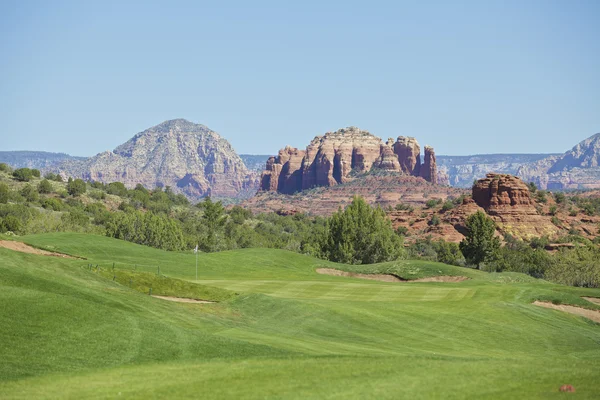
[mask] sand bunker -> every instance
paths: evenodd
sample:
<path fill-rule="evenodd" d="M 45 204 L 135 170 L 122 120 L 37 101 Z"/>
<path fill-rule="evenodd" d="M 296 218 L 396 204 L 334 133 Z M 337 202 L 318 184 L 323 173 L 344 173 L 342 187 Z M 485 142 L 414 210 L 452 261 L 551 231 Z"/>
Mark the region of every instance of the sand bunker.
<path fill-rule="evenodd" d="M 584 299 L 593 303 L 600 305 L 600 298 L 590 297 L 581 297 Z"/>
<path fill-rule="evenodd" d="M 65 258 L 70 258 L 75 259 L 76 257 L 71 256 L 64 254 L 56 253 L 43 250 L 32 247 L 24 243 L 20 242 L 12 241 L 0 240 L 0 247 L 20 252 L 39 255 L 50 256 Z"/>
<path fill-rule="evenodd" d="M 316 272 L 320 274 L 335 276 L 341 276 L 388 282 L 407 282 L 405 283 L 414 282 L 460 282 L 469 279 L 469 278 L 462 276 L 437 276 L 411 280 L 407 280 L 391 274 L 368 274 L 349 272 L 328 268 L 317 268 Z"/>
<path fill-rule="evenodd" d="M 205 304 L 216 303 L 212 301 L 200 300 L 185 298 L 174 297 L 170 296 L 166 296 L 152 295 L 152 297 L 169 301 L 184 303 L 188 303 Z"/>
<path fill-rule="evenodd" d="M 589 319 L 596 322 L 600 323 L 600 311 L 590 310 L 579 307 L 559 304 L 561 305 L 554 304 L 550 302 L 534 301 L 533 304 L 537 306 L 558 310 L 581 316 Z"/>

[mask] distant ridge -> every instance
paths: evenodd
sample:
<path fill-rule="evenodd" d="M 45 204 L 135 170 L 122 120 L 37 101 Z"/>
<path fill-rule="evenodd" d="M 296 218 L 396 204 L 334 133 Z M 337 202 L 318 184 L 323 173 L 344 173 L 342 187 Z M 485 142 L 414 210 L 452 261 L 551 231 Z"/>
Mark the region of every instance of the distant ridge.
<path fill-rule="evenodd" d="M 52 167 L 66 160 L 85 160 L 85 157 L 76 157 L 63 153 L 59 153 L 40 151 L 0 151 L 0 163 L 5 163 L 15 168 L 30 168 L 43 169 Z"/>

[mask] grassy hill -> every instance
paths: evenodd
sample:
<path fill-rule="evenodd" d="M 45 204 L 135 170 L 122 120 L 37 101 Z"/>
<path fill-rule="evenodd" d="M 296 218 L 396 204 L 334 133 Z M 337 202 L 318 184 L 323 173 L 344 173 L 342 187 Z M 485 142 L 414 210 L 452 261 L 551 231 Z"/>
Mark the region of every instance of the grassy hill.
<path fill-rule="evenodd" d="M 250 249 L 198 255 L 198 292 L 220 302 L 213 304 L 183 304 L 153 298 L 88 267 L 98 265 L 101 271 L 127 272 L 134 280 L 161 271 L 158 279 L 195 281 L 195 256 L 190 253 L 171 253 L 95 235 L 63 233 L 26 236 L 19 239 L 36 247 L 86 258 L 72 259 L 26 254 L 0 248 L 0 398 L 282 398 L 561 398 L 558 388 L 565 383 L 575 386 L 578 398 L 594 398 L 600 391 L 600 325 L 573 315 L 530 305 L 535 298 L 600 309 L 580 296 L 600 297 L 600 290 L 560 286 L 515 273 L 493 274 L 425 261 L 403 261 L 366 266 L 339 265 L 283 250 Z M 439 275 L 464 275 L 471 279 L 458 283 L 392 283 L 316 274 L 319 266 L 350 271 L 392 273 L 407 279 Z"/>

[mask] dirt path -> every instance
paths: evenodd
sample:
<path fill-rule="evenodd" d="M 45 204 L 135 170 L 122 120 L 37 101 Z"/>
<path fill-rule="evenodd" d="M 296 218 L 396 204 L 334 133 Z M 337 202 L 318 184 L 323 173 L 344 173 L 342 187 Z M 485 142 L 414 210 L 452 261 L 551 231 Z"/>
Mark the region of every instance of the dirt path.
<path fill-rule="evenodd" d="M 44 250 L 38 249 L 21 242 L 2 240 L 0 240 L 0 247 L 20 252 L 39 255 L 50 256 L 75 259 L 76 257 L 69 256 L 69 255 L 51 252 Z"/>
<path fill-rule="evenodd" d="M 216 303 L 212 301 L 200 300 L 185 298 L 174 297 L 170 296 L 166 296 L 152 295 L 152 297 L 169 301 L 184 303 L 208 304 L 214 303 Z"/>
<path fill-rule="evenodd" d="M 403 282 L 407 283 L 412 282 L 460 282 L 469 279 L 469 278 L 461 276 L 439 276 L 424 278 L 413 280 L 406 280 L 391 274 L 368 274 L 349 272 L 328 268 L 317 268 L 316 272 L 320 274 L 335 276 L 341 276 L 388 282 Z"/>
<path fill-rule="evenodd" d="M 537 306 L 558 310 L 566 312 L 584 317 L 596 322 L 600 323 L 600 311 L 590 310 L 579 307 L 567 305 L 559 305 L 547 302 L 536 301 L 532 303 Z"/>

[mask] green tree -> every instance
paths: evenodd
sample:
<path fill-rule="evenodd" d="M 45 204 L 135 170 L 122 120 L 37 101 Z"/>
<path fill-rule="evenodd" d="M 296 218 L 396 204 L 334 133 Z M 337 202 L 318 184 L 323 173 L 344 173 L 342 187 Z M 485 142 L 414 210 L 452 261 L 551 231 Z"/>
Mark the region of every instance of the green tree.
<path fill-rule="evenodd" d="M 355 197 L 350 205 L 344 210 L 340 210 L 327 220 L 326 227 L 321 243 L 320 249 L 323 256 L 332 261 L 356 264 L 367 264 L 394 260 L 400 258 L 403 253 L 402 239 L 393 230 L 391 222 L 381 208 L 372 208 L 361 197 Z"/>
<path fill-rule="evenodd" d="M 72 178 L 69 178 L 67 185 L 67 190 L 70 195 L 74 196 L 78 196 L 86 192 L 86 183 L 81 179 L 77 179 L 73 180 Z"/>
<path fill-rule="evenodd" d="M 221 234 L 226 221 L 225 211 L 221 201 L 213 202 L 210 197 L 206 197 L 204 201 L 196 206 L 201 208 L 204 212 L 202 216 L 202 220 L 206 227 L 207 228 L 206 233 L 202 239 L 200 244 L 203 251 L 215 251 L 219 248 L 218 238 Z"/>
<path fill-rule="evenodd" d="M 497 258 L 500 246 L 500 242 L 498 238 L 494 236 L 496 228 L 494 221 L 481 211 L 476 212 L 467 218 L 466 225 L 468 231 L 466 236 L 460 244 L 459 247 L 468 264 L 475 265 L 479 268 L 481 263 L 493 261 Z"/>

